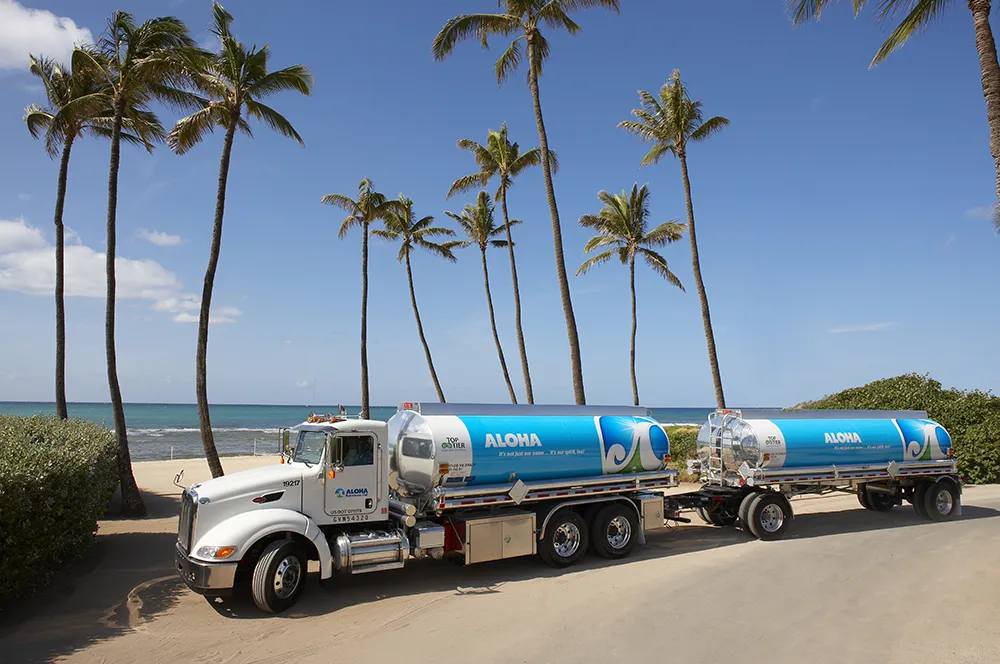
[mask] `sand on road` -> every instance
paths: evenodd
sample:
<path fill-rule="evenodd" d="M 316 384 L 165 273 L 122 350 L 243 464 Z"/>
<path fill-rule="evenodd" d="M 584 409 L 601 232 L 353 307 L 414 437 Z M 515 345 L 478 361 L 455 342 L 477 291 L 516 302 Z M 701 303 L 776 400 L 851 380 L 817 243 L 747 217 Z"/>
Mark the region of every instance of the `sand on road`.
<path fill-rule="evenodd" d="M 178 493 L 171 478 L 183 465 L 186 485 L 209 478 L 203 460 L 135 463 L 137 481 L 147 490 L 148 520 L 103 520 L 94 553 L 0 626 L 0 661 L 140 662 L 305 663 L 406 661 L 411 664 L 656 662 L 809 662 L 813 664 L 875 661 L 897 664 L 1000 661 L 1000 486 L 966 487 L 963 518 L 949 523 L 925 523 L 906 505 L 886 514 L 862 510 L 853 496 L 795 499 L 796 517 L 783 541 L 752 541 L 740 531 L 694 524 L 657 532 L 627 560 L 611 562 L 592 556 L 569 570 L 552 570 L 531 557 L 465 567 L 447 562 L 417 561 L 401 570 L 336 579 L 328 588 L 319 588 L 314 572 L 302 600 L 285 615 L 261 614 L 246 598 L 212 603 L 186 589 L 172 571 Z M 229 474 L 277 458 L 224 459 Z"/>

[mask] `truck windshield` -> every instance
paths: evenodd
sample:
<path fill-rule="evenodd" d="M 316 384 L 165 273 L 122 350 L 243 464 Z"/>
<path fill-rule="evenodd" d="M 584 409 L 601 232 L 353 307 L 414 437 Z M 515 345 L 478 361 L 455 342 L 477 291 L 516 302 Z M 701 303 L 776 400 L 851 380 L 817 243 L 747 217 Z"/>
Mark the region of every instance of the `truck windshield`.
<path fill-rule="evenodd" d="M 298 439 L 293 460 L 296 462 L 301 462 L 309 464 L 318 464 L 321 460 L 326 441 L 326 434 L 321 431 L 301 431 L 298 435 Z"/>

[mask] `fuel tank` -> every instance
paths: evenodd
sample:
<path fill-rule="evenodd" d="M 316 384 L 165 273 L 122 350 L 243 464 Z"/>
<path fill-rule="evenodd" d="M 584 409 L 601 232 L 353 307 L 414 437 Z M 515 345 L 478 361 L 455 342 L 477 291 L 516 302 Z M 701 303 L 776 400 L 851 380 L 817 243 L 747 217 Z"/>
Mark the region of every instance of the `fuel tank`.
<path fill-rule="evenodd" d="M 398 492 L 407 495 L 422 495 L 436 486 L 457 487 L 565 478 L 588 477 L 606 474 L 662 470 L 669 459 L 669 439 L 662 426 L 650 417 L 631 415 L 435 415 L 400 409 L 388 422 L 391 469 Z"/>
<path fill-rule="evenodd" d="M 720 450 L 724 471 L 736 471 L 744 461 L 753 469 L 766 469 L 881 464 L 944 459 L 949 458 L 952 444 L 950 434 L 938 423 L 925 417 L 880 417 L 878 411 L 861 411 L 857 416 L 853 413 L 833 414 L 828 411 L 813 411 L 807 414 L 797 413 L 786 417 L 758 418 L 717 412 L 712 414 L 698 435 L 698 455 L 705 468 L 713 446 Z"/>

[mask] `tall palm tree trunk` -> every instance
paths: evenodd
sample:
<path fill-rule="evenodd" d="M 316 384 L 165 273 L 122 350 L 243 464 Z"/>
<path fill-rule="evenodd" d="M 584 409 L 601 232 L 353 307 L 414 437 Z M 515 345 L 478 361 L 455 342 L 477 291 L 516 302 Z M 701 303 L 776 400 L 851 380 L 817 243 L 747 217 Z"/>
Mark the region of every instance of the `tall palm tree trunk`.
<path fill-rule="evenodd" d="M 141 517 L 146 515 L 146 508 L 132 471 L 126 424 L 116 366 L 115 323 L 116 279 L 115 267 L 116 249 L 116 217 L 118 174 L 120 162 L 120 138 L 124 105 L 124 100 L 116 100 L 111 141 L 108 193 L 106 275 L 107 286 L 106 299 L 106 346 L 108 377 L 113 419 L 118 450 L 117 461 L 122 500 L 122 514 L 131 517 Z"/>
<path fill-rule="evenodd" d="M 412 305 L 415 317 L 417 327 L 418 335 L 423 346 L 431 377 L 438 395 L 439 400 L 442 404 L 446 402 L 445 397 L 433 364 L 431 353 L 425 337 L 415 295 L 414 283 L 412 273 L 409 252 L 405 256 L 405 263 L 407 274 Z"/>
<path fill-rule="evenodd" d="M 543 176 L 552 223 L 552 229 L 558 281 L 566 324 L 570 349 L 573 387 L 576 405 L 586 405 L 579 338 L 570 293 L 563 250 L 561 228 L 552 180 L 547 139 L 541 108 L 535 60 L 535 48 L 533 38 L 528 36 L 529 83 L 533 101 L 535 116 L 539 137 Z"/>
<path fill-rule="evenodd" d="M 361 323 L 361 418 L 366 419 L 370 418 L 369 383 L 367 349 L 367 312 L 368 290 L 368 258 L 369 222 L 363 222 L 362 227 L 363 235 L 362 258 L 362 298 Z"/>
<path fill-rule="evenodd" d="M 55 394 L 57 417 L 64 420 L 68 418 L 68 412 L 65 387 L 65 360 L 66 350 L 64 294 L 64 232 L 63 215 L 68 173 L 68 166 L 73 140 L 73 135 L 67 135 L 65 141 L 60 162 L 54 218 L 56 240 L 55 253 L 55 295 L 56 341 Z"/>
<path fill-rule="evenodd" d="M 969 0 L 968 4 L 973 16 L 975 28 L 976 46 L 981 66 L 982 78 L 982 86 L 987 108 L 987 116 L 990 128 L 990 150 L 995 162 L 998 205 L 1000 205 L 1000 67 L 995 42 L 989 21 L 991 0 Z M 994 223 L 1000 231 L 1000 206 L 994 214 Z"/>
<path fill-rule="evenodd" d="M 526 399 L 528 404 L 534 404 L 532 387 L 523 333 L 521 315 L 521 307 L 514 249 L 510 227 L 510 223 L 507 206 L 506 188 L 502 188 L 501 193 L 502 209 L 504 217 L 508 252 L 510 261 L 515 311 L 515 322 L 517 339 L 526 392 Z"/>
<path fill-rule="evenodd" d="M 634 402 L 634 406 L 639 406 L 639 398 L 635 366 L 635 358 L 636 354 L 635 350 L 636 344 L 637 316 L 635 282 L 635 257 L 630 257 L 629 266 L 630 289 L 631 295 L 631 309 L 632 321 L 630 343 L 630 374 L 631 378 Z"/>
<path fill-rule="evenodd" d="M 516 395 L 509 375 L 496 325 L 489 281 L 487 262 L 485 249 L 482 249 L 482 264 L 484 277 L 484 281 L 489 312 L 492 331 L 505 381 L 508 388 L 510 397 L 513 404 L 517 403 Z"/>
<path fill-rule="evenodd" d="M 680 150 L 678 155 L 682 174 L 688 221 L 688 228 L 691 247 L 693 273 L 700 302 L 711 370 L 714 384 L 717 407 L 725 408 L 725 401 L 717 357 L 714 335 L 711 322 L 708 300 L 701 274 L 690 185 L 686 160 L 686 154 Z"/>
<path fill-rule="evenodd" d="M 207 462 L 213 478 L 221 477 L 224 473 L 215 444 L 211 423 L 207 391 L 207 349 L 209 330 L 211 303 L 216 272 L 220 253 L 228 176 L 232 149 L 238 117 L 233 117 L 227 129 L 225 136 L 219 170 L 216 206 L 211 247 L 209 261 L 204 279 L 203 292 L 200 306 L 196 366 L 196 386 L 200 431 Z"/>

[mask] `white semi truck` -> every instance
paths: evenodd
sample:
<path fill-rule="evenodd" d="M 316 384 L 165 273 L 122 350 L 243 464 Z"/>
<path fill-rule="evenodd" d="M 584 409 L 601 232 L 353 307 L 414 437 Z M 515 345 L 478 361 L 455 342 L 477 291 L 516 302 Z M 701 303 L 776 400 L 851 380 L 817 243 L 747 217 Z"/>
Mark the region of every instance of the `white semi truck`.
<path fill-rule="evenodd" d="M 762 540 L 781 537 L 792 518 L 790 496 L 834 490 L 856 491 L 864 507 L 885 512 L 906 498 L 925 519 L 948 520 L 960 514 L 961 485 L 947 432 L 921 412 L 756 413 L 722 410 L 713 413 L 697 439 L 703 484 L 698 491 L 665 497 L 662 491 L 678 486 L 678 473 L 671 468 L 668 436 L 646 408 L 460 405 L 404 403 L 388 422 L 315 416 L 281 433 L 282 463 L 221 477 L 183 489 L 175 554 L 177 572 L 190 588 L 208 596 L 228 594 L 238 584 L 249 584 L 255 604 L 266 612 L 280 612 L 295 604 L 303 588 L 309 560 L 319 561 L 321 584 L 338 573 L 356 574 L 401 568 L 412 558 L 453 556 L 469 564 L 533 555 L 558 568 L 577 563 L 589 549 L 610 560 L 627 556 L 648 531 L 664 528 L 669 520 L 688 522 L 680 511 L 694 508 L 706 522 L 717 526 L 738 525 Z"/>

